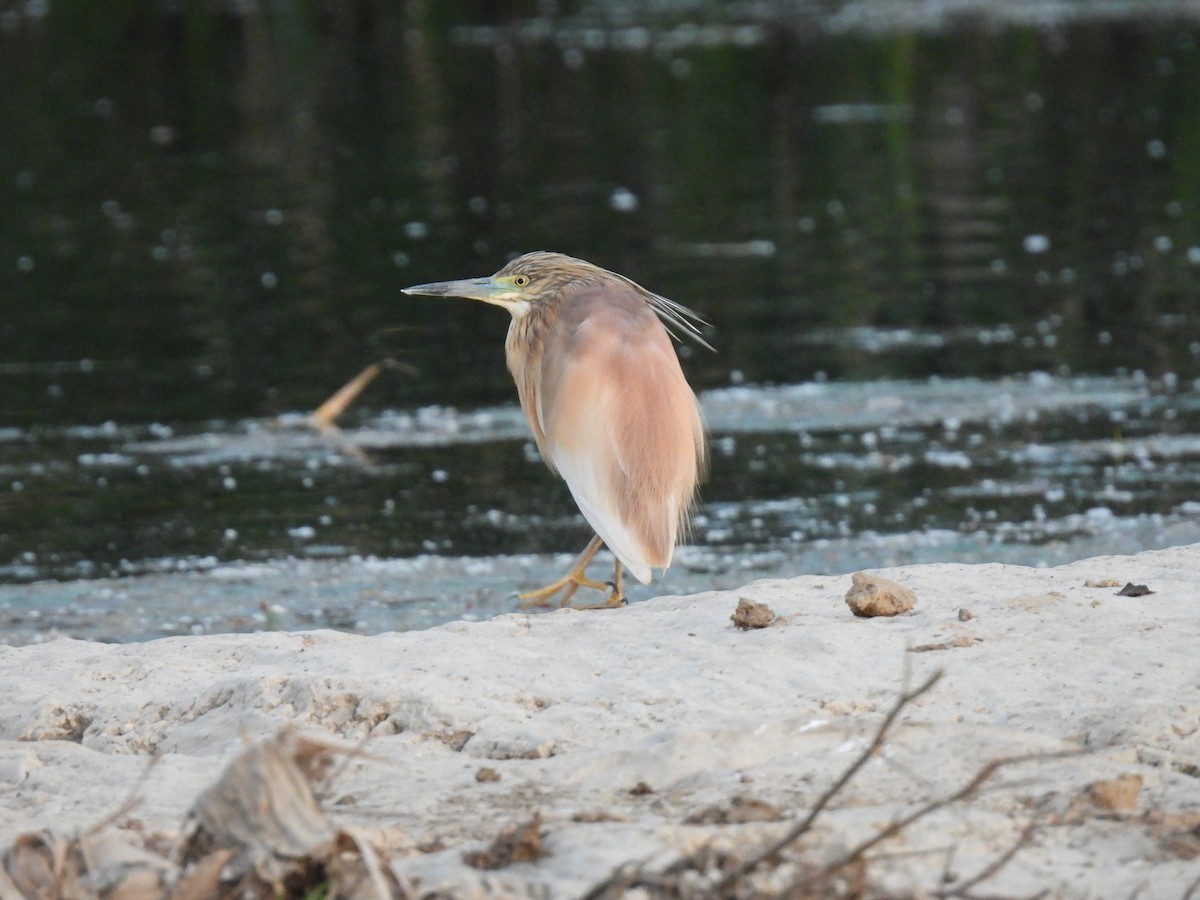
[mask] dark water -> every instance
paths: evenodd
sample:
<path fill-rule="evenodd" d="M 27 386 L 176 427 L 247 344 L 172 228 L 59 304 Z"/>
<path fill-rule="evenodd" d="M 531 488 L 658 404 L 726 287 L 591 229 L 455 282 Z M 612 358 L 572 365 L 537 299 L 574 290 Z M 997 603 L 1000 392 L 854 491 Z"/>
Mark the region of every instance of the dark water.
<path fill-rule="evenodd" d="M 267 14 L 243 9 L 15 4 L 0 12 L 0 560 L 0 610 L 8 640 L 28 640 L 49 629 L 122 640 L 170 631 L 324 624 L 375 631 L 509 609 L 508 591 L 544 582 L 589 536 L 568 495 L 532 455 L 503 364 L 504 312 L 477 304 L 401 296 L 405 284 L 490 273 L 518 251 L 557 248 L 620 271 L 706 315 L 718 353 L 682 348 L 714 433 L 714 466 L 692 542 L 659 591 L 730 587 L 756 577 L 924 560 L 1044 562 L 1200 538 L 1200 25 L 1184 6 L 1147 18 L 1014 3 L 1005 22 L 980 15 L 893 21 L 883 5 L 658 5 L 516 4 L 504 15 L 476 3 L 278 5 Z M 309 432 L 301 418 L 362 366 L 390 356 L 419 373 L 387 372 L 352 409 L 335 439 Z"/>

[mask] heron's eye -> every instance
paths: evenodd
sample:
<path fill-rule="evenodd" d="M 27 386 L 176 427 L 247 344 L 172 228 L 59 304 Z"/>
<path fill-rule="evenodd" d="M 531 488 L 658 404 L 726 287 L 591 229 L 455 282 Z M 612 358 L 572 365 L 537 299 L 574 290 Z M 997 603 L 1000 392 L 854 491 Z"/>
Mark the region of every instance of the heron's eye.
<path fill-rule="evenodd" d="M 528 276 L 522 275 L 517 275 L 513 277 L 512 282 L 516 287 L 524 287 L 528 285 L 529 281 Z"/>

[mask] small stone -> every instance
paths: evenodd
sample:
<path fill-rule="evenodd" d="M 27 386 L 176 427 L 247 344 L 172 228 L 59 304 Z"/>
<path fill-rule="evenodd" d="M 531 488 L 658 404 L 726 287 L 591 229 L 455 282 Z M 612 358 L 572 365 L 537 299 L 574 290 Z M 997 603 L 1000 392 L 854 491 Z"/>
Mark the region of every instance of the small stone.
<path fill-rule="evenodd" d="M 1117 592 L 1117 596 L 1138 597 L 1155 593 L 1145 585 L 1136 585 L 1129 581 L 1121 590 Z"/>
<path fill-rule="evenodd" d="M 736 627 L 742 630 L 765 628 L 774 622 L 778 616 L 766 605 L 740 596 L 736 611 L 730 617 Z"/>
<path fill-rule="evenodd" d="M 536 813 L 526 822 L 516 825 L 500 833 L 493 841 L 489 847 L 481 851 L 463 853 L 464 862 L 476 869 L 493 870 L 504 868 L 519 863 L 536 861 L 547 854 L 543 842 L 540 814 Z"/>
<path fill-rule="evenodd" d="M 1121 581 L 1114 579 L 1089 579 L 1085 581 L 1084 586 L 1090 588 L 1102 588 L 1121 587 Z"/>
<path fill-rule="evenodd" d="M 477 782 L 482 783 L 497 782 L 501 780 L 501 775 L 493 767 L 481 767 L 476 772 L 474 777 Z"/>
<path fill-rule="evenodd" d="M 1126 774 L 1114 779 L 1095 781 L 1085 789 L 1087 797 L 1094 806 L 1102 809 L 1116 811 L 1131 811 L 1136 809 L 1138 797 L 1143 785 L 1142 776 L 1135 774 Z"/>
<path fill-rule="evenodd" d="M 857 572 L 852 575 L 852 586 L 844 597 L 854 615 L 861 617 L 895 616 L 910 611 L 916 604 L 916 595 L 910 589 L 884 578 L 862 572 Z"/>
<path fill-rule="evenodd" d="M 444 743 L 451 749 L 456 752 L 461 752 L 469 741 L 474 736 L 474 732 L 467 730 L 456 730 L 448 732 L 438 733 L 433 736 Z"/>
<path fill-rule="evenodd" d="M 973 614 L 966 608 L 960 608 L 957 614 L 959 621 L 968 621 L 973 618 Z"/>
<path fill-rule="evenodd" d="M 631 796 L 644 796 L 655 793 L 653 789 L 649 784 L 644 781 L 640 781 L 628 791 Z"/>

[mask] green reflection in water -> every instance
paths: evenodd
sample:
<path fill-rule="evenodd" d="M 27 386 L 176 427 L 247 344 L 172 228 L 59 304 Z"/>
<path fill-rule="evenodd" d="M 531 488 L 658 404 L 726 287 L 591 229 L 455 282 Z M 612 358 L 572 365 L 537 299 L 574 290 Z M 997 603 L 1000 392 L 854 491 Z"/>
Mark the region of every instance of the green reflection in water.
<path fill-rule="evenodd" d="M 360 364 L 391 354 L 417 363 L 424 377 L 388 385 L 386 404 L 499 402 L 509 396 L 498 349 L 506 323 L 492 310 L 399 297 L 398 287 L 419 280 L 491 272 L 515 251 L 552 246 L 617 268 L 705 312 L 716 325 L 720 354 L 688 360 L 700 385 L 723 383 L 732 369 L 758 381 L 944 374 L 992 374 L 1019 369 L 1195 371 L 1200 105 L 1200 73 L 1192 26 L 1170 22 L 1107 21 L 1058 27 L 832 36 L 774 27 L 682 42 L 677 23 L 654 19 L 636 41 L 619 29 L 573 32 L 573 19 L 525 21 L 519 30 L 471 31 L 463 6 L 433 4 L 331 18 L 304 4 L 262 15 L 157 14 L 122 6 L 93 10 L 68 4 L 1 37 L 0 73 L 9 89 L 0 129 L 3 264 L 9 268 L 4 335 L 9 364 L 92 359 L 91 372 L 51 379 L 16 369 L 5 373 L 7 421 L 197 420 L 309 407 Z M 807 328 L 844 325 L 951 327 L 1003 323 L 1032 328 L 1049 321 L 1055 337 L 1012 355 L 926 353 L 891 359 L 804 350 Z M 1163 316 L 1187 318 L 1164 329 Z"/>

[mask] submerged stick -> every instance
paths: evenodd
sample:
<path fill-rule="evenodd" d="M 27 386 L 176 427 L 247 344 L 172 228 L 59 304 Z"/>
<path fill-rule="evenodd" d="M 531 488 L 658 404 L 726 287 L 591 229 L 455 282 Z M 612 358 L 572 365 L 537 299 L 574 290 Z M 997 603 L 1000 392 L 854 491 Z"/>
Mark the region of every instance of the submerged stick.
<path fill-rule="evenodd" d="M 321 404 L 310 416 L 310 420 L 317 429 L 324 430 L 334 427 L 334 422 L 345 410 L 380 373 L 386 369 L 403 371 L 409 374 L 416 374 L 416 370 L 412 367 L 392 359 L 384 359 L 369 365 Z"/>

